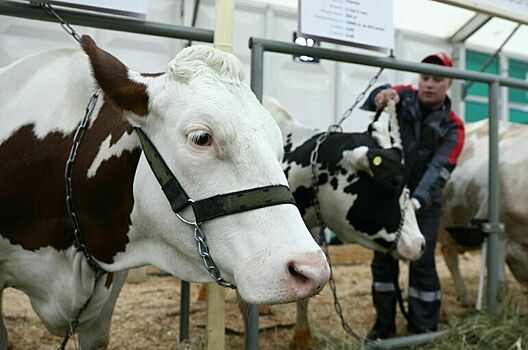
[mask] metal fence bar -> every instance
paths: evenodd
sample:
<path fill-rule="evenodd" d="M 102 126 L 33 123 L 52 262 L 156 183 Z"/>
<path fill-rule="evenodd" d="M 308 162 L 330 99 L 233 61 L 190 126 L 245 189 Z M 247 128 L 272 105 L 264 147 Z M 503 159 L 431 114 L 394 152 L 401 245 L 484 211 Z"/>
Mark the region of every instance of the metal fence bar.
<path fill-rule="evenodd" d="M 381 350 L 398 349 L 403 347 L 416 346 L 429 342 L 445 334 L 447 331 L 443 331 L 439 332 L 434 332 L 403 337 L 393 338 L 390 339 L 373 341 L 368 343 L 364 345 L 364 350 Z"/>
<path fill-rule="evenodd" d="M 489 73 L 474 72 L 428 64 L 410 62 L 389 58 L 371 56 L 322 48 L 301 46 L 296 44 L 251 37 L 248 44 L 251 49 L 251 88 L 261 101 L 263 90 L 264 52 L 268 51 L 277 53 L 297 55 L 303 55 L 336 61 L 386 68 L 417 73 L 437 75 L 452 78 L 481 82 L 489 84 L 489 214 L 489 230 L 488 259 L 487 263 L 488 271 L 488 311 L 493 314 L 496 310 L 496 306 L 498 271 L 498 239 L 497 234 L 500 230 L 499 221 L 499 185 L 498 162 L 498 138 L 500 86 L 522 89 L 528 90 L 528 82 L 517 79 L 500 77 Z M 377 342 L 378 348 L 383 349 L 392 349 L 424 343 L 442 335 L 442 331 L 417 336 L 396 338 Z"/>
<path fill-rule="evenodd" d="M 262 102 L 263 90 L 263 76 L 264 50 L 261 44 L 256 44 L 251 51 L 251 73 L 250 82 L 251 88 L 259 101 Z M 248 304 L 244 311 L 245 315 L 245 350 L 253 350 L 259 348 L 259 314 L 258 305 L 254 305 Z"/>
<path fill-rule="evenodd" d="M 55 11 L 70 24 L 103 29 L 166 37 L 187 40 L 198 41 L 212 43 L 214 35 L 212 30 L 160 23 L 122 17 L 102 15 L 93 13 L 77 11 L 55 8 Z M 56 22 L 56 19 L 50 16 L 44 11 L 40 7 L 18 2 L 0 0 L 0 15 L 19 17 L 28 19 L 52 22 Z"/>
<path fill-rule="evenodd" d="M 384 57 L 377 57 L 361 54 L 317 47 L 308 47 L 295 44 L 253 37 L 249 39 L 249 47 L 251 48 L 256 45 L 261 45 L 264 51 L 296 55 L 303 55 L 336 61 L 359 64 L 369 66 L 381 67 L 403 71 L 443 76 L 451 78 L 475 81 L 489 84 L 493 82 L 498 81 L 500 85 L 521 89 L 528 89 L 528 82 L 519 79 L 505 78 L 488 73 L 475 72 L 445 67 L 438 65 L 424 64 Z"/>
<path fill-rule="evenodd" d="M 255 350 L 259 349 L 259 312 L 258 305 L 252 304 L 247 304 L 243 311 L 245 314 L 244 320 L 245 322 L 245 329 L 244 350 Z"/>
<path fill-rule="evenodd" d="M 499 266 L 498 251 L 498 235 L 499 231 L 497 226 L 499 222 L 499 171 L 498 167 L 499 163 L 499 108 L 500 86 L 498 82 L 493 82 L 489 87 L 489 153 L 488 184 L 489 189 L 488 206 L 488 221 L 490 229 L 488 230 L 487 259 L 488 281 L 487 295 L 488 309 L 489 313 L 495 313 L 497 308 L 497 290 Z"/>

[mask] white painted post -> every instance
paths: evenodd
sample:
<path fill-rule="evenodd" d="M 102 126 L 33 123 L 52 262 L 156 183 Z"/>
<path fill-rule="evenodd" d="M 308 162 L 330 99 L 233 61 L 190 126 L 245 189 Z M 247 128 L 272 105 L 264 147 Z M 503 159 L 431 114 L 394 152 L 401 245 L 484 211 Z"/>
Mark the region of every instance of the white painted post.
<path fill-rule="evenodd" d="M 211 283 L 208 284 L 207 303 L 207 350 L 220 350 L 225 348 L 225 289 L 218 285 Z M 214 46 L 219 49 L 228 52 L 233 52 L 233 46 L 234 9 L 235 5 L 234 0 L 215 0 L 215 15 Z"/>
<path fill-rule="evenodd" d="M 221 50 L 228 52 L 233 52 L 233 42 L 234 20 L 234 12 L 235 4 L 234 0 L 215 0 L 215 18 L 214 43 L 215 47 Z"/>
<path fill-rule="evenodd" d="M 207 286 L 207 321 L 206 325 L 207 341 L 207 350 L 223 350 L 225 346 L 225 288 L 210 282 Z"/>

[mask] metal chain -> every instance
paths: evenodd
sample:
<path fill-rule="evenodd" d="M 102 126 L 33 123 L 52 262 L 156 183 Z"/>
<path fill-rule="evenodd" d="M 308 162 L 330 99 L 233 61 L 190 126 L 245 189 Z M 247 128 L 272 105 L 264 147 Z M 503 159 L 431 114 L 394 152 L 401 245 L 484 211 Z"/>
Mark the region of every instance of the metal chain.
<path fill-rule="evenodd" d="M 336 285 L 333 276 L 333 268 L 330 256 L 329 247 L 325 239 L 323 242 L 324 250 L 330 269 L 330 275 L 329 284 L 333 295 L 334 301 L 334 308 L 336 313 L 340 319 L 343 330 L 350 336 L 356 339 L 360 343 L 364 346 L 367 343 L 373 343 L 372 341 L 361 336 L 352 330 L 351 326 L 347 323 L 343 314 L 343 310 L 338 298 Z"/>
<path fill-rule="evenodd" d="M 341 116 L 338 122 L 335 124 L 330 125 L 328 129 L 317 137 L 315 146 L 310 155 L 310 162 L 312 173 L 312 184 L 314 203 L 314 208 L 317 220 L 322 228 L 326 227 L 321 215 L 320 207 L 318 199 L 318 190 L 319 186 L 316 167 L 319 154 L 319 149 L 321 145 L 328 137 L 333 132 L 343 132 L 342 124 L 346 120 L 372 87 L 376 83 L 383 72 L 385 68 L 380 68 L 374 76 L 368 83 L 364 90 L 357 96 L 354 102 Z M 363 345 L 366 343 L 370 343 L 371 341 L 355 333 L 345 319 L 343 315 L 343 311 L 337 295 L 337 290 L 335 282 L 333 278 L 333 268 L 331 262 L 328 246 L 326 240 L 323 241 L 326 256 L 330 269 L 330 273 L 329 284 L 333 294 L 335 310 L 340 319 L 342 327 L 348 335 L 354 338 Z M 390 56 L 393 57 L 392 50 Z"/>
<path fill-rule="evenodd" d="M 78 152 L 79 146 L 85 131 L 89 124 L 90 118 L 93 112 L 98 99 L 99 94 L 101 90 L 99 89 L 92 94 L 85 110 L 85 114 L 78 127 L 75 134 L 72 146 L 66 165 L 65 173 L 66 187 L 66 201 L 68 213 L 74 229 L 74 244 L 78 250 L 82 252 L 89 266 L 95 271 L 96 275 L 94 283 L 94 293 L 97 282 L 105 272 L 88 251 L 80 226 L 73 199 L 73 187 L 72 183 L 74 163 Z M 91 295 L 79 310 L 76 316 L 70 323 L 67 331 L 58 350 L 64 350 L 67 343 L 76 330 L 82 313 L 88 306 L 94 294 L 93 292 Z"/>
<path fill-rule="evenodd" d="M 85 110 L 85 114 L 76 131 L 70 153 L 67 161 L 65 170 L 66 190 L 66 200 L 67 208 L 74 231 L 74 236 L 76 248 L 82 252 L 86 259 L 88 264 L 96 271 L 103 270 L 88 251 L 83 234 L 81 230 L 79 219 L 73 199 L 73 170 L 75 161 L 83 135 L 89 124 L 90 118 L 93 112 L 101 90 L 99 89 L 92 94 L 92 95 Z"/>
<path fill-rule="evenodd" d="M 76 31 L 71 27 L 69 23 L 64 20 L 53 8 L 49 3 L 38 2 L 37 4 L 45 11 L 51 16 L 56 18 L 59 22 L 62 28 L 70 35 L 79 43 L 80 43 L 80 37 Z"/>
<path fill-rule="evenodd" d="M 196 222 L 194 225 L 194 236 L 198 246 L 198 252 L 202 258 L 208 272 L 217 284 L 223 287 L 227 287 L 232 289 L 236 289 L 236 286 L 233 285 L 226 281 L 221 277 L 221 273 L 209 252 L 209 249 L 206 243 L 205 235 L 198 224 Z"/>
<path fill-rule="evenodd" d="M 384 68 L 380 68 L 373 78 L 369 82 L 366 87 L 356 98 L 354 102 L 341 116 L 338 123 L 330 125 L 326 131 L 320 134 L 316 141 L 315 146 L 310 155 L 310 161 L 312 172 L 312 187 L 314 195 L 314 207 L 317 219 L 323 228 L 325 225 L 320 212 L 320 208 L 317 194 L 319 185 L 318 184 L 317 171 L 316 167 L 317 163 L 319 149 L 322 144 L 332 132 L 342 132 L 342 123 L 348 118 L 370 89 L 377 81 L 384 70 Z"/>
<path fill-rule="evenodd" d="M 197 243 L 199 255 L 201 256 L 207 270 L 209 274 L 218 285 L 232 289 L 236 289 L 236 287 L 223 279 L 219 269 L 210 254 L 208 246 L 206 242 L 206 238 L 204 233 L 201 229 L 199 224 L 195 221 L 191 221 L 184 218 L 180 214 L 176 213 L 177 218 L 184 223 L 194 227 L 194 238 Z M 189 198 L 189 202 L 193 203 L 193 200 Z"/>
<path fill-rule="evenodd" d="M 88 299 L 87 299 L 83 305 L 78 311 L 74 319 L 70 323 L 67 331 L 58 349 L 56 350 L 64 350 L 69 340 L 74 334 L 79 324 L 79 320 L 83 312 L 85 311 L 93 297 L 94 296 L 96 287 L 99 280 L 105 273 L 101 270 L 96 271 L 96 275 L 94 283 L 94 288 L 92 293 Z"/>

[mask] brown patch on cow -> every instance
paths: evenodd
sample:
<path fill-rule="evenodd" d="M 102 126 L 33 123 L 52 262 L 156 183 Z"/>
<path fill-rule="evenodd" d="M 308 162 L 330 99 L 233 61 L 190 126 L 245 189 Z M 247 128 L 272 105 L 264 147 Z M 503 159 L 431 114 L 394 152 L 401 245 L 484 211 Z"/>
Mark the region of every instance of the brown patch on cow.
<path fill-rule="evenodd" d="M 129 70 L 124 64 L 115 57 L 97 46 L 91 37 L 85 34 L 81 38 L 81 45 L 86 54 L 89 56 L 94 76 L 102 89 L 111 99 L 117 108 L 133 112 L 137 115 L 142 116 L 147 115 L 148 101 L 148 95 L 146 91 L 146 85 L 129 79 L 128 74 Z"/>
<path fill-rule="evenodd" d="M 0 145 L 0 160 L 5 171 L 0 172 L 0 234 L 8 239 L 10 243 L 32 251 L 49 246 L 61 251 L 71 247 L 73 242 L 73 228 L 68 215 L 65 202 L 66 194 L 64 173 L 66 162 L 73 142 L 73 133 L 67 135 L 57 132 L 51 132 L 43 138 L 37 138 L 31 125 L 24 125 L 13 133 L 11 137 Z M 102 262 L 111 264 L 116 253 L 124 250 L 128 240 L 127 233 L 131 224 L 130 215 L 133 206 L 132 183 L 141 151 L 139 147 L 131 151 L 125 151 L 118 157 L 113 157 L 101 163 L 95 176 L 88 179 L 87 172 L 99 150 L 101 144 L 110 134 L 115 143 L 125 133 L 133 133 L 132 126 L 106 101 L 90 128 L 86 131 L 79 149 L 73 172 L 73 188 L 74 200 L 89 252 Z"/>
<path fill-rule="evenodd" d="M 10 138 L 0 145 L 0 160 L 3 165 L 3 169 L 0 173 L 0 234 L 9 240 L 11 244 L 18 245 L 27 250 L 34 251 L 42 247 L 50 246 L 60 250 L 66 249 L 72 245 L 73 237 L 73 229 L 66 211 L 64 169 L 72 141 L 72 136 L 56 132 L 51 132 L 42 139 L 37 139 L 33 130 L 33 125 L 25 125 L 17 130 Z"/>
<path fill-rule="evenodd" d="M 108 273 L 107 274 L 105 284 L 104 286 L 108 289 L 110 288 L 113 282 L 114 273 L 110 272 Z"/>

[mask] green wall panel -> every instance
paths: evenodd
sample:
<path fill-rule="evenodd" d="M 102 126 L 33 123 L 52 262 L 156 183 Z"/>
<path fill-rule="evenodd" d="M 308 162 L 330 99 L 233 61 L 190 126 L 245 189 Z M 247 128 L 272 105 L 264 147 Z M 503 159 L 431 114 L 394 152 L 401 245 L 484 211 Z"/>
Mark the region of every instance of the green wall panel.
<path fill-rule="evenodd" d="M 528 80 L 528 63 L 512 59 L 510 59 L 508 66 L 508 76 L 514 78 L 524 80 Z M 508 93 L 510 102 L 528 104 L 528 90 L 512 89 L 510 88 Z"/>
<path fill-rule="evenodd" d="M 478 71 L 482 68 L 490 56 L 489 54 L 468 50 L 466 50 L 466 70 Z M 488 97 L 488 85 L 484 83 L 473 83 L 469 89 L 468 95 L 477 96 L 481 96 Z M 484 72 L 495 74 L 499 74 L 499 61 L 497 56 L 487 68 Z"/>
<path fill-rule="evenodd" d="M 481 120 L 487 118 L 489 114 L 488 108 L 487 104 L 475 102 L 470 102 L 466 101 L 465 106 L 465 122 L 473 122 Z"/>
<path fill-rule="evenodd" d="M 514 109 L 510 109 L 509 112 L 509 119 L 510 121 L 519 123 L 528 124 L 528 112 Z"/>

